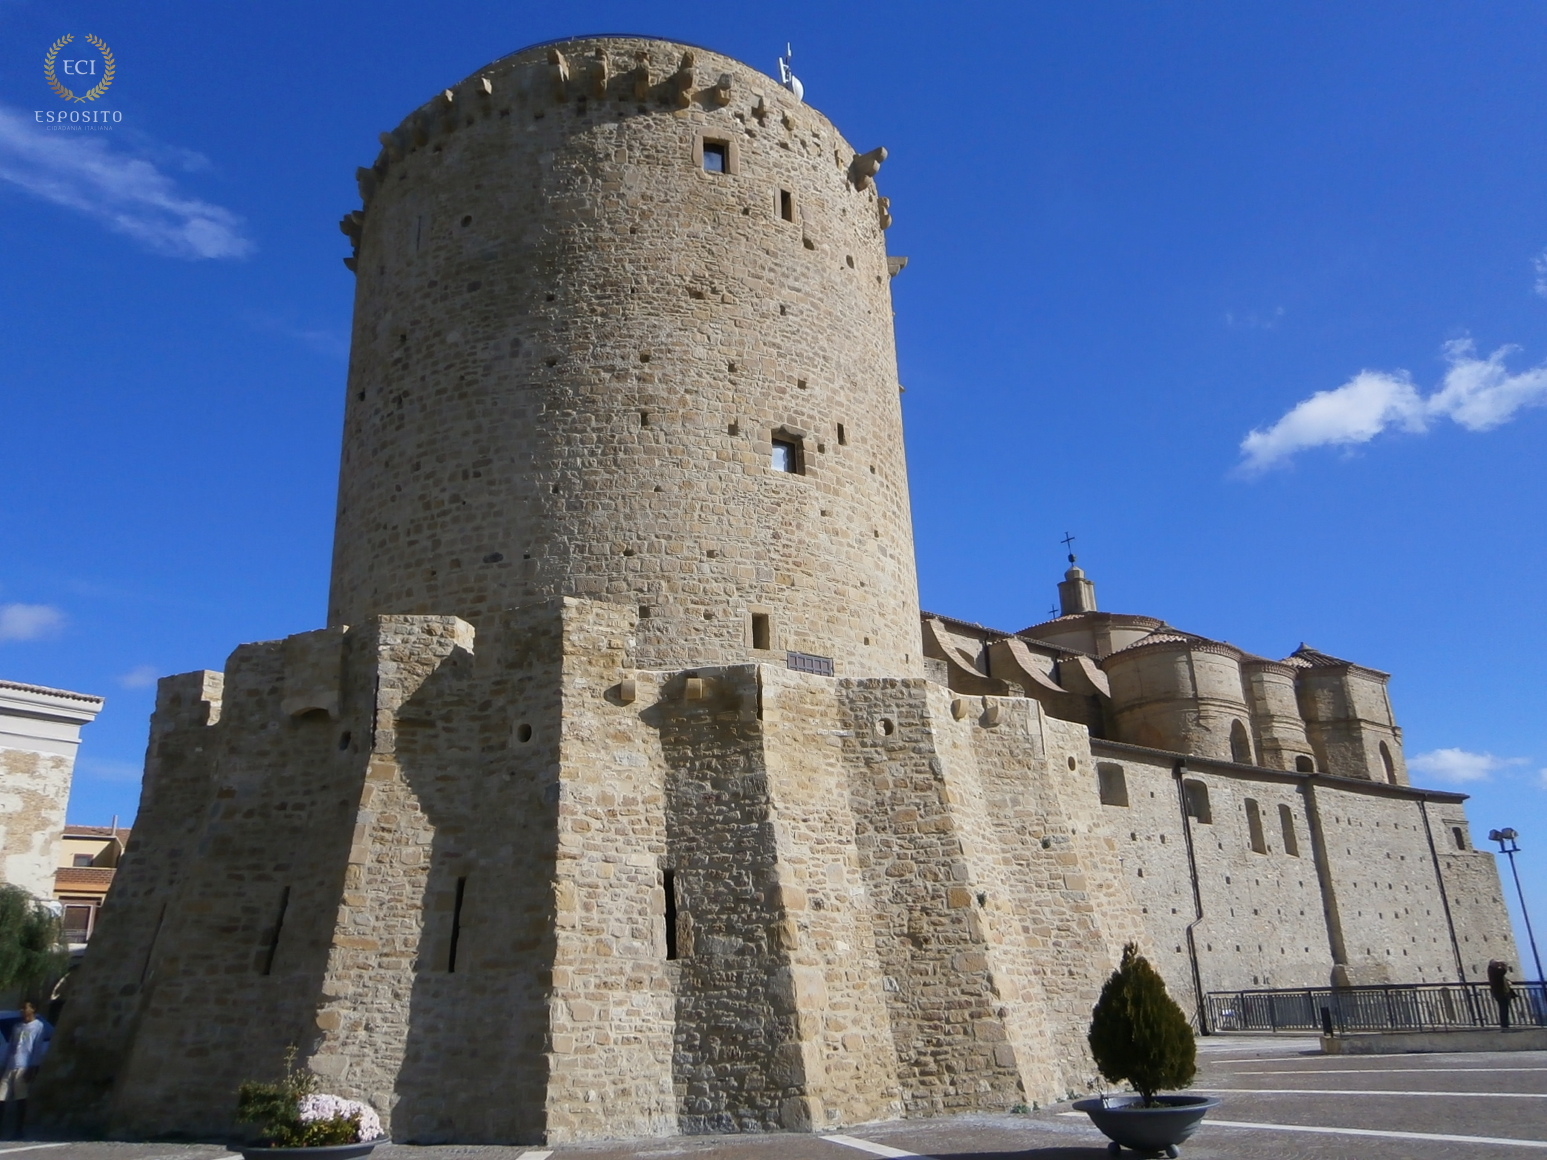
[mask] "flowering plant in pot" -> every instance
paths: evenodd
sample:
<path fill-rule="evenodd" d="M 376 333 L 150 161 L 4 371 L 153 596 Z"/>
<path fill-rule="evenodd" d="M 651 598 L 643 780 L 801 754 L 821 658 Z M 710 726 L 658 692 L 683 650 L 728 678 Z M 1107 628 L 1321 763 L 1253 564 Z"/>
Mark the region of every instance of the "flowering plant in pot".
<path fill-rule="evenodd" d="M 240 1122 L 256 1124 L 265 1140 L 262 1145 L 240 1149 L 245 1158 L 282 1154 L 288 1158 L 325 1157 L 329 1160 L 347 1160 L 368 1155 L 383 1135 L 378 1114 L 366 1103 L 316 1091 L 317 1079 L 312 1073 L 294 1068 L 296 1052 L 294 1046 L 286 1052 L 284 1074 L 276 1083 L 245 1082 L 238 1091 L 237 1117 Z"/>
<path fill-rule="evenodd" d="M 1128 1083 L 1136 1094 L 1080 1100 L 1075 1103 L 1110 1140 L 1109 1153 L 1116 1156 L 1124 1145 L 1142 1154 L 1177 1157 L 1177 1147 L 1193 1134 L 1207 1112 L 1220 1102 L 1207 1096 L 1158 1094 L 1165 1089 L 1186 1088 L 1196 1074 L 1196 1043 L 1185 1015 L 1167 993 L 1162 979 L 1132 942 L 1124 947 L 1121 963 L 1106 982 L 1093 1012 L 1088 1041 L 1100 1072 L 1110 1083 Z"/>

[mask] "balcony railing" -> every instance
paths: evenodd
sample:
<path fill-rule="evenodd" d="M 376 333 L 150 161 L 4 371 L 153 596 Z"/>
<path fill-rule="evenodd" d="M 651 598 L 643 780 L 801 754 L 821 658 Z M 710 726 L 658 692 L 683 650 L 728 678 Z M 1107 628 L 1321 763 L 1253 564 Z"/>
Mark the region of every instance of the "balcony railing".
<path fill-rule="evenodd" d="M 1209 992 L 1204 999 L 1210 1031 L 1293 1031 L 1341 1034 L 1351 1032 L 1448 1030 L 1498 1028 L 1499 1007 L 1485 983 L 1449 984 L 1400 984 L 1335 988 L 1312 988 Z M 1547 988 L 1540 982 L 1516 983 L 1510 1009 L 1511 1027 L 1547 1027 Z"/>

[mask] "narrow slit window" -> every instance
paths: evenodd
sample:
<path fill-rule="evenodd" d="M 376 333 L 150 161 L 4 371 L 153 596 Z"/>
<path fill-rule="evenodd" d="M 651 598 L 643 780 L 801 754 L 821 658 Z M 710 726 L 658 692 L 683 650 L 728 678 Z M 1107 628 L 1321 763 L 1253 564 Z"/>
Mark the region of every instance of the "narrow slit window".
<path fill-rule="evenodd" d="M 664 902 L 665 915 L 664 915 L 666 959 L 670 961 L 678 959 L 678 910 L 677 905 L 675 871 L 666 868 L 663 872 Z"/>
<path fill-rule="evenodd" d="M 782 220 L 792 223 L 795 219 L 794 210 L 794 200 L 793 193 L 788 190 L 780 189 L 780 215 Z"/>
<path fill-rule="evenodd" d="M 1278 808 L 1280 818 L 1282 838 L 1285 853 L 1290 856 L 1299 857 L 1298 844 L 1295 828 L 1293 811 L 1288 804 L 1280 804 Z"/>
<path fill-rule="evenodd" d="M 1465 832 L 1460 826 L 1452 827 L 1452 834 L 1455 847 L 1459 852 L 1468 849 Z"/>
<path fill-rule="evenodd" d="M 771 628 L 770 615 L 766 613 L 751 613 L 752 647 L 756 650 L 767 650 L 771 648 Z"/>
<path fill-rule="evenodd" d="M 1268 853 L 1262 822 L 1260 808 L 1258 802 L 1254 799 L 1247 798 L 1244 802 L 1244 806 L 1248 825 L 1248 835 L 1250 848 L 1256 853 L 1263 854 Z"/>
<path fill-rule="evenodd" d="M 266 950 L 263 968 L 261 973 L 265 976 L 271 975 L 290 895 L 290 887 L 286 886 L 282 891 L 277 914 Z"/>
<path fill-rule="evenodd" d="M 845 425 L 839 422 L 836 426 L 837 438 L 838 445 L 847 445 L 848 441 L 847 438 Z"/>
<path fill-rule="evenodd" d="M 466 877 L 458 877 L 456 884 L 453 907 L 452 922 L 448 950 L 447 969 L 448 973 L 455 973 L 456 969 L 460 938 L 461 920 L 465 894 Z"/>
<path fill-rule="evenodd" d="M 703 169 L 707 172 L 724 173 L 728 171 L 728 145 L 723 142 L 705 141 L 703 145 Z"/>

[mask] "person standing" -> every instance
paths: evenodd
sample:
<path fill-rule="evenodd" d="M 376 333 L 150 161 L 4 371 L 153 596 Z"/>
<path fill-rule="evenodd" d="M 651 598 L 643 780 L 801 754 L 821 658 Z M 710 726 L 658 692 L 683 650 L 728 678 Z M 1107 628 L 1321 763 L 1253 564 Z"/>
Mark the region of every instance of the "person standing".
<path fill-rule="evenodd" d="M 1492 960 L 1487 967 L 1487 975 L 1489 988 L 1498 1006 L 1500 1030 L 1510 1029 L 1510 1005 L 1515 993 L 1509 975 L 1511 969 L 1509 965 L 1499 960 Z"/>
<path fill-rule="evenodd" d="M 3 1073 L 0 1077 L 0 1111 L 14 1101 L 15 1113 L 13 1133 L 15 1138 L 22 1138 L 25 1128 L 25 1119 L 30 1085 L 35 1078 L 46 1049 L 48 1024 L 37 1018 L 35 1006 L 30 1002 L 23 1002 L 21 1009 L 21 1021 L 14 1026 L 9 1036 Z"/>

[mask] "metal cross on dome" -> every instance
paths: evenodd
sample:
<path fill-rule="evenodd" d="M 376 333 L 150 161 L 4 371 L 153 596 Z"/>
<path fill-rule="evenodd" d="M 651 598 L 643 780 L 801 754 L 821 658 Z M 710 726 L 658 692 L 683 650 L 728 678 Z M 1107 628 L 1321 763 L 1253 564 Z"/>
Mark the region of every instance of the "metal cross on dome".
<path fill-rule="evenodd" d="M 1065 536 L 1062 541 L 1068 551 L 1068 559 L 1072 565 L 1075 561 L 1075 556 L 1072 550 L 1072 546 L 1077 538 L 1066 532 Z"/>

